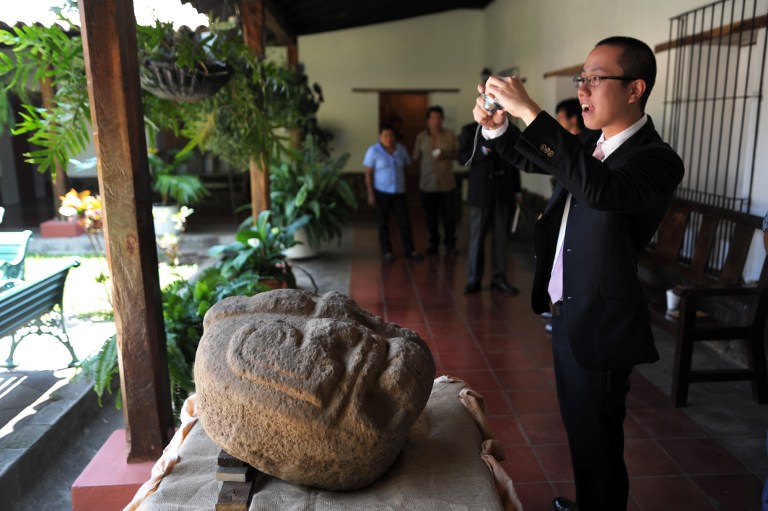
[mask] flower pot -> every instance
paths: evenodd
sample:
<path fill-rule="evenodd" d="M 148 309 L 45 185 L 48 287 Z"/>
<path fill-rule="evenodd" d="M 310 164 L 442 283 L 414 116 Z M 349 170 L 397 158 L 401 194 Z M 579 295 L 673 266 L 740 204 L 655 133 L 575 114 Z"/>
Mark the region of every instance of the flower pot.
<path fill-rule="evenodd" d="M 207 62 L 203 70 L 202 65 L 197 69 L 191 70 L 178 67 L 174 62 L 146 60 L 143 65 L 143 69 L 140 75 L 141 84 L 143 88 L 159 98 L 179 102 L 197 102 L 212 96 L 228 82 L 232 75 L 232 70 L 228 65 L 222 62 Z"/>
<path fill-rule="evenodd" d="M 180 209 L 179 205 L 163 205 L 157 204 L 152 206 L 154 224 L 156 236 L 162 236 L 166 234 L 176 234 L 181 231 L 177 228 L 177 224 L 174 220 L 174 216 L 179 214 Z"/>
<path fill-rule="evenodd" d="M 294 238 L 296 241 L 302 243 L 286 249 L 285 254 L 287 258 L 294 259 L 305 259 L 315 257 L 320 253 L 318 248 L 310 244 L 306 230 L 303 228 L 299 228 L 294 234 Z"/>

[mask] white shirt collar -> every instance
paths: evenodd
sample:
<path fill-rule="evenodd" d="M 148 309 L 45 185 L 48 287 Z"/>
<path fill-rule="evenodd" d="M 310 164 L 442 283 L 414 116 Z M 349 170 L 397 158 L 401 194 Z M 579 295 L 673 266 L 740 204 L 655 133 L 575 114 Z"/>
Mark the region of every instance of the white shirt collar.
<path fill-rule="evenodd" d="M 597 144 L 602 144 L 602 148 L 605 155 L 604 159 L 608 157 L 625 142 L 635 134 L 647 123 L 648 119 L 647 114 L 644 114 L 638 121 L 626 129 L 615 135 L 607 139 L 605 137 L 604 133 L 599 137 Z"/>

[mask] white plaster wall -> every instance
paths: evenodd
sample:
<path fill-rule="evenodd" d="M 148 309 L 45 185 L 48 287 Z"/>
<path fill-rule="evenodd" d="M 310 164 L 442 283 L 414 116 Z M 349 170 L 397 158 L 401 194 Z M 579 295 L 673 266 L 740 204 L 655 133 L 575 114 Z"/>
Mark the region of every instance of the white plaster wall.
<path fill-rule="evenodd" d="M 324 128 L 332 130 L 335 136 L 332 144 L 337 153 L 347 151 L 352 153 L 347 171 L 362 171 L 362 161 L 366 149 L 376 141 L 378 128 L 378 93 L 351 92 L 353 88 L 432 89 L 460 89 L 459 93 L 431 94 L 429 103 L 443 105 L 446 114 L 445 126 L 457 132 L 462 125 L 472 120 L 471 113 L 481 69 L 490 64 L 484 52 L 484 12 L 479 10 L 457 10 L 441 14 L 299 38 L 299 60 L 305 63 L 310 82 L 318 82 L 323 88 L 325 100 L 319 111 L 319 121 Z"/>

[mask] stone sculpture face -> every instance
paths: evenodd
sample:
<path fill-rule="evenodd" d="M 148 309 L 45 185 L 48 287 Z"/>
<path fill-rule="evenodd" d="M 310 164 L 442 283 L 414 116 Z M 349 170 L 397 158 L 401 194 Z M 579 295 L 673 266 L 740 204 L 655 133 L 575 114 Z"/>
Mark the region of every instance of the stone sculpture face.
<path fill-rule="evenodd" d="M 360 309 L 352 300 L 337 291 L 320 296 L 300 290 L 277 290 L 250 297 L 236 297 L 223 300 L 210 309 L 204 320 L 205 331 L 196 355 L 195 372 L 199 414 L 205 431 L 221 448 L 264 472 L 291 482 L 333 490 L 345 490 L 363 487 L 375 481 L 395 460 L 409 431 L 426 404 L 434 375 L 434 363 L 426 343 L 414 332 L 384 321 Z"/>

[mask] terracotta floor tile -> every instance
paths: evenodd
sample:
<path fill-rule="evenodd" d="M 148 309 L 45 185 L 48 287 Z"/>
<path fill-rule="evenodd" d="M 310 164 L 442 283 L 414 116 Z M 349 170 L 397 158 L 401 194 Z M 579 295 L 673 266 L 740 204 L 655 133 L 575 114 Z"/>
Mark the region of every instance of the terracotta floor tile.
<path fill-rule="evenodd" d="M 507 415 L 508 416 L 488 417 L 487 419 L 489 427 L 495 438 L 500 441 L 503 446 L 527 445 L 527 441 L 523 434 L 519 424 L 515 416 Z"/>
<path fill-rule="evenodd" d="M 472 352 L 445 352 L 440 349 L 440 341 L 435 341 L 444 369 L 448 371 L 457 370 L 489 370 L 488 364 L 483 354 L 476 351 Z"/>
<path fill-rule="evenodd" d="M 512 416 L 512 409 L 508 402 L 508 401 L 504 392 L 500 391 L 484 390 L 486 391 L 480 392 L 485 401 L 487 417 L 502 416 Z"/>
<path fill-rule="evenodd" d="M 517 418 L 529 440 L 533 445 L 554 444 L 563 444 L 567 443 L 567 436 L 559 413 L 545 413 L 543 414 L 530 414 L 518 415 Z"/>
<path fill-rule="evenodd" d="M 454 370 L 445 372 L 449 375 L 460 379 L 466 382 L 473 389 L 481 393 L 488 390 L 497 391 L 501 390 L 496 380 L 494 375 L 491 371 L 479 370 Z"/>
<path fill-rule="evenodd" d="M 624 458 L 630 477 L 653 476 L 672 476 L 681 475 L 681 471 L 675 463 L 666 453 L 654 440 L 647 439 L 625 440 Z"/>
<path fill-rule="evenodd" d="M 510 336 L 476 336 L 478 343 L 483 350 L 487 353 L 514 351 L 521 351 L 525 349 L 525 346 L 516 337 Z"/>
<path fill-rule="evenodd" d="M 716 509 L 707 499 L 703 493 L 687 477 L 644 477 L 642 478 L 630 478 L 630 493 L 632 497 L 643 511 L 683 511 L 712 511 Z M 749 509 L 745 506 L 742 511 Z"/>
<path fill-rule="evenodd" d="M 504 448 L 506 459 L 500 463 L 515 484 L 520 483 L 545 482 L 547 478 L 539 463 L 535 454 L 531 448 L 527 446 L 506 446 Z"/>
<path fill-rule="evenodd" d="M 632 416 L 626 415 L 624 422 L 624 428 L 625 440 L 630 439 L 643 439 L 649 437 L 645 430 L 639 426 Z"/>
<path fill-rule="evenodd" d="M 514 487 L 522 504 L 525 511 L 552 511 L 551 501 L 557 496 L 550 483 L 519 483 L 514 480 Z"/>
<path fill-rule="evenodd" d="M 637 410 L 652 408 L 671 408 L 669 397 L 654 386 L 644 385 L 635 386 L 635 382 L 631 380 L 631 388 L 627 396 L 627 408 Z"/>
<path fill-rule="evenodd" d="M 489 363 L 494 370 L 517 369 L 535 369 L 537 367 L 529 354 L 525 351 L 507 351 L 493 354 L 489 359 Z"/>
<path fill-rule="evenodd" d="M 559 406 L 555 391 L 554 389 L 527 389 L 525 390 L 514 390 L 506 391 L 507 396 L 515 414 L 551 413 L 559 412 Z"/>
<path fill-rule="evenodd" d="M 467 352 L 480 353 L 477 343 L 472 338 L 464 337 L 459 337 L 453 338 L 442 336 L 434 336 L 433 334 L 434 343 L 437 349 L 447 352 Z"/>
<path fill-rule="evenodd" d="M 544 389 L 549 389 L 551 387 L 544 374 L 540 369 L 497 369 L 495 372 L 500 384 L 504 390 Z M 492 360 L 497 354 L 487 354 L 488 360 Z"/>
<path fill-rule="evenodd" d="M 385 319 L 389 322 L 397 323 L 402 326 L 407 323 L 412 323 L 416 322 L 426 324 L 424 316 L 419 308 L 411 308 L 413 309 L 397 310 L 388 309 Z"/>
<path fill-rule="evenodd" d="M 569 451 L 559 414 L 552 363 L 551 336 L 543 330 L 548 320 L 532 313 L 528 299 L 532 280 L 532 265 L 511 257 L 508 266 L 508 281 L 522 290 L 520 297 L 511 297 L 489 291 L 487 281 L 481 293 L 465 296 L 462 289 L 466 281 L 466 233 L 460 235 L 459 246 L 463 253 L 455 260 L 441 256 L 416 263 L 404 261 L 398 239 L 393 239 L 399 257 L 393 264 L 381 264 L 376 231 L 372 222 L 356 228 L 353 242 L 355 254 L 350 275 L 350 296 L 364 309 L 418 332 L 425 339 L 435 359 L 437 375 L 448 374 L 462 379 L 484 396 L 489 424 L 504 446 L 509 459 L 502 463 L 510 475 L 526 511 L 550 511 L 554 496 L 575 497 Z M 733 449 L 746 431 L 756 438 L 753 448 L 764 452 L 764 422 L 759 409 L 754 412 L 757 433 L 752 426 L 728 427 L 730 416 L 718 410 L 691 406 L 691 415 L 671 406 L 666 395 L 638 371 L 633 371 L 627 400 L 628 414 L 625 423 L 625 457 L 630 475 L 630 498 L 627 511 L 698 511 L 754 509 L 763 482 L 738 459 L 739 451 Z M 416 202 L 412 212 L 417 249 L 424 250 L 423 216 Z M 702 430 L 695 422 L 702 418 L 723 428 Z M 709 435 L 722 433 L 730 443 L 722 443 Z"/>
<path fill-rule="evenodd" d="M 713 474 L 742 473 L 749 472 L 747 468 L 727 451 L 716 439 L 708 438 L 698 438 L 696 439 L 663 439 L 657 441 L 668 454 L 682 469 L 687 474 Z"/>
<path fill-rule="evenodd" d="M 573 475 L 570 454 L 567 444 L 553 444 L 555 445 L 536 446 L 535 450 L 539 458 L 541 464 L 550 481 L 573 481 Z"/>
<path fill-rule="evenodd" d="M 550 348 L 545 348 L 541 349 L 527 349 L 530 356 L 534 361 L 537 367 L 542 368 L 553 367 L 553 357 L 552 352 Z"/>
<path fill-rule="evenodd" d="M 657 409 L 631 410 L 628 412 L 649 435 L 654 438 L 673 438 L 696 437 L 704 437 L 709 436 L 698 426 L 681 410 L 672 408 L 666 409 Z"/>
<path fill-rule="evenodd" d="M 484 322 L 482 323 L 470 323 L 470 330 L 477 336 L 507 336 L 514 333 L 514 329 L 506 323 L 500 322 Z"/>

